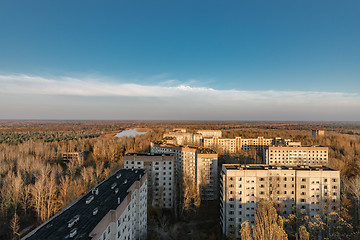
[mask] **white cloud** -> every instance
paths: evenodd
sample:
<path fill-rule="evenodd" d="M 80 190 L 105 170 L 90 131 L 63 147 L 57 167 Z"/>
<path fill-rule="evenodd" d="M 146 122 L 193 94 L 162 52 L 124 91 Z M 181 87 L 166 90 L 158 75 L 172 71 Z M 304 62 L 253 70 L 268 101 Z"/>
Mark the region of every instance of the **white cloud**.
<path fill-rule="evenodd" d="M 204 102 L 214 101 L 216 100 L 228 105 L 235 105 L 241 103 L 264 104 L 269 104 L 286 106 L 297 105 L 301 106 L 308 105 L 322 105 L 327 106 L 331 105 L 342 106 L 360 106 L 360 98 L 359 94 L 353 93 L 331 92 L 286 91 L 278 91 L 274 90 L 262 91 L 252 91 L 229 89 L 231 90 L 220 90 L 204 87 L 195 87 L 185 84 L 180 84 L 175 80 L 171 80 L 154 85 L 145 85 L 129 83 L 120 83 L 99 78 L 73 78 L 69 77 L 53 78 L 25 75 L 0 75 L 0 92 L 10 94 L 56 95 L 87 96 L 114 96 L 137 97 L 174 98 L 183 98 L 188 101 L 194 98 L 199 99 Z"/>

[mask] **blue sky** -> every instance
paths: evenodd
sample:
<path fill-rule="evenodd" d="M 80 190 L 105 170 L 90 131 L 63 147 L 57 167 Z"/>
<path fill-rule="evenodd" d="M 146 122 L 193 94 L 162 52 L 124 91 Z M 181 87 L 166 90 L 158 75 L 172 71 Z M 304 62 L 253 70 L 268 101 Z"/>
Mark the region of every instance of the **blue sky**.
<path fill-rule="evenodd" d="M 0 119 L 103 119 L 240 120 L 338 120 L 360 121 L 360 1 L 149 1 L 0 1 Z"/>

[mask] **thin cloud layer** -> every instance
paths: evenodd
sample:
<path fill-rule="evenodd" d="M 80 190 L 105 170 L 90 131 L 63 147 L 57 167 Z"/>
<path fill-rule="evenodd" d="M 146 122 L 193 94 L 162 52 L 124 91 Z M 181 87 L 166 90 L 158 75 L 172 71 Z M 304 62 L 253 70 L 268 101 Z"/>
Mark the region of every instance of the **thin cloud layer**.
<path fill-rule="evenodd" d="M 286 91 L 276 91 L 272 90 L 264 91 L 226 90 L 219 90 L 211 88 L 201 87 L 194 87 L 182 84 L 176 85 L 170 85 L 171 82 L 178 82 L 172 80 L 167 82 L 167 84 L 151 85 L 153 86 L 129 83 L 124 83 L 112 82 L 108 80 L 90 78 L 73 78 L 69 77 L 53 78 L 47 78 L 39 76 L 21 75 L 0 75 L 0 92 L 8 94 L 52 95 L 64 95 L 90 97 L 104 97 L 108 96 L 133 97 L 170 98 L 185 98 L 188 100 L 196 98 L 198 101 L 207 102 L 216 100 L 225 103 L 229 105 L 241 103 L 249 103 L 253 104 L 262 103 L 288 106 L 291 105 L 322 105 L 327 106 L 331 105 L 351 107 L 360 106 L 360 98 L 359 94 L 353 93 L 331 92 Z"/>

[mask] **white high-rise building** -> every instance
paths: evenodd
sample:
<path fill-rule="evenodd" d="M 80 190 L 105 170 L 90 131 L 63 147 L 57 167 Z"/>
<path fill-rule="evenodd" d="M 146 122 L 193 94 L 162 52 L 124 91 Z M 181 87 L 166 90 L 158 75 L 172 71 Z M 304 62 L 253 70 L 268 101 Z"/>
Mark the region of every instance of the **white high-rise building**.
<path fill-rule="evenodd" d="M 281 146 L 270 146 L 266 148 L 265 157 L 265 163 L 271 165 L 328 165 L 328 147 L 320 147 L 312 146 L 308 147 L 288 146 L 285 147 Z"/>
<path fill-rule="evenodd" d="M 243 221 L 249 221 L 251 225 L 255 223 L 256 208 L 258 203 L 262 200 L 268 200 L 272 201 L 280 214 L 286 216 L 296 210 L 305 213 L 312 219 L 317 215 L 321 216 L 330 212 L 338 210 L 340 203 L 340 172 L 336 170 L 326 167 L 296 166 L 279 166 L 261 165 L 255 164 L 251 165 L 229 164 L 223 164 L 220 179 L 220 215 L 222 230 L 224 235 L 234 234 L 239 237 L 239 226 Z"/>
<path fill-rule="evenodd" d="M 139 153 L 129 153 L 124 156 L 124 168 L 129 169 L 145 169 L 148 176 L 148 200 L 151 205 L 163 208 L 173 208 L 175 203 L 175 162 L 173 154 L 161 154 Z"/>
<path fill-rule="evenodd" d="M 170 153 L 174 154 L 175 160 L 175 170 L 176 180 L 178 184 L 182 183 L 184 177 L 189 177 L 197 186 L 202 200 L 212 200 L 217 199 L 218 193 L 217 188 L 218 190 L 218 166 L 218 154 L 214 151 L 210 149 L 187 146 L 177 146 L 168 144 L 158 143 L 151 143 L 151 153 Z"/>

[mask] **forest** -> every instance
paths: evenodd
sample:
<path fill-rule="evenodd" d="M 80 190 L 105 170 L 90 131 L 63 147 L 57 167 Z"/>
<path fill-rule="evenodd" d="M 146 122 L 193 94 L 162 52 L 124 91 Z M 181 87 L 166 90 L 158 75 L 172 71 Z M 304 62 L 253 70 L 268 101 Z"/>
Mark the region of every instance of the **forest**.
<path fill-rule="evenodd" d="M 189 122 L 181 121 L 171 122 L 159 121 L 155 122 L 105 121 L 0 121 L 0 239 L 17 239 L 55 214 L 115 171 L 123 166 L 123 154 L 130 152 L 147 151 L 151 141 L 160 140 L 164 132 L 175 127 L 185 127 L 190 130 L 205 129 L 214 129 L 223 130 L 223 137 L 255 137 L 259 136 L 291 138 L 297 141 L 301 141 L 303 145 L 320 145 L 329 147 L 329 166 L 341 171 L 341 208 L 338 216 L 333 216 L 337 224 L 330 229 L 327 223 L 330 219 L 320 219 L 315 225 L 304 216 L 292 216 L 287 219 L 283 219 L 283 226 L 289 239 L 298 239 L 300 232 L 309 234 L 307 239 L 316 239 L 320 231 L 324 239 L 360 239 L 359 227 L 360 213 L 360 123 L 266 122 Z M 219 230 L 215 226 L 194 230 L 194 239 L 201 239 L 205 236 L 215 239 L 221 238 Z M 151 130 L 147 134 L 134 137 L 126 137 L 118 138 L 113 135 L 123 130 L 136 127 L 145 127 Z M 80 159 L 64 160 L 61 155 L 68 152 L 86 152 L 86 158 Z M 311 134 L 311 129 L 325 129 L 325 136 L 315 138 Z M 248 159 L 255 158 L 248 153 L 240 153 Z M 226 157 L 222 157 L 220 163 L 228 161 Z M 198 210 L 194 217 L 198 217 L 202 210 Z M 216 214 L 211 218 L 217 218 Z M 155 233 L 154 239 L 158 238 Z"/>

